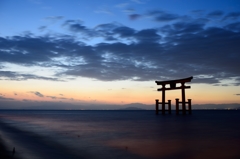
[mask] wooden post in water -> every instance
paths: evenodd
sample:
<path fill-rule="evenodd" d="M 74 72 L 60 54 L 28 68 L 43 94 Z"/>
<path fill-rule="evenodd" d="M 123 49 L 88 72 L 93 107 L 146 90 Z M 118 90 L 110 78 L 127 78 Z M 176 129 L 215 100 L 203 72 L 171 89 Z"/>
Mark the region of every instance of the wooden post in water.
<path fill-rule="evenodd" d="M 191 99 L 188 99 L 188 106 L 189 114 L 192 114 L 191 101 Z"/>
<path fill-rule="evenodd" d="M 162 114 L 165 114 L 165 84 L 163 84 L 162 87 Z"/>
<path fill-rule="evenodd" d="M 180 99 L 176 98 L 176 113 L 178 116 L 179 112 L 179 100 Z"/>
<path fill-rule="evenodd" d="M 168 111 L 170 115 L 171 113 L 171 100 L 168 100 Z"/>
<path fill-rule="evenodd" d="M 182 84 L 181 88 L 182 87 L 181 91 L 182 89 L 182 109 L 184 116 L 186 113 L 186 108 L 185 95 L 185 90 L 184 83 L 180 83 Z"/>
<path fill-rule="evenodd" d="M 158 115 L 159 109 L 159 101 L 160 100 L 156 99 L 156 115 Z"/>

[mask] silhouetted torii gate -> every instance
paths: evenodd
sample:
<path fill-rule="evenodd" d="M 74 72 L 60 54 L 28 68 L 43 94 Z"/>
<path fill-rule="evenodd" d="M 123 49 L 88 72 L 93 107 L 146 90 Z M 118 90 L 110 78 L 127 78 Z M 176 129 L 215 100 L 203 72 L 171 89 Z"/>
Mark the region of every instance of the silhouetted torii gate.
<path fill-rule="evenodd" d="M 158 91 L 162 91 L 162 102 L 158 102 L 160 101 L 157 99 L 156 100 L 156 113 L 157 115 L 159 111 L 162 111 L 162 114 L 165 114 L 166 109 L 165 108 L 165 104 L 168 104 L 168 111 L 170 115 L 171 113 L 171 100 L 168 100 L 168 102 L 165 102 L 165 92 L 166 90 L 170 90 L 181 89 L 182 95 L 182 101 L 180 102 L 178 98 L 176 100 L 176 114 L 179 114 L 179 111 L 182 111 L 184 115 L 185 113 L 186 115 L 186 111 L 188 111 L 190 115 L 191 113 L 191 99 L 188 99 L 188 102 L 185 101 L 185 89 L 188 89 L 192 87 L 188 86 L 185 86 L 186 81 L 187 82 L 192 82 L 190 81 L 194 78 L 192 76 L 187 78 L 175 80 L 163 81 L 156 81 L 154 82 L 158 85 L 162 85 L 162 88 L 159 88 Z M 182 110 L 179 109 L 179 105 L 181 102 L 182 106 Z M 162 106 L 162 110 L 159 110 L 159 104 L 163 105 Z M 176 84 L 179 83 L 182 85 L 178 87 L 177 88 Z M 186 109 L 186 104 L 188 104 L 188 109 Z M 170 85 L 170 87 L 166 87 L 166 85 Z"/>

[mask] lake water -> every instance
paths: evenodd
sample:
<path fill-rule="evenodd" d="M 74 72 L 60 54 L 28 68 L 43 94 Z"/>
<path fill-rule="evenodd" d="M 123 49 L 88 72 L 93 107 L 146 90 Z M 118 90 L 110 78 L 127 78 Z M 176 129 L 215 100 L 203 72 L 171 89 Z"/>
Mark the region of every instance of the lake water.
<path fill-rule="evenodd" d="M 190 159 L 240 159 L 240 111 L 214 110 L 193 110 L 192 115 L 175 115 L 175 113 L 163 115 L 155 115 L 155 111 L 12 111 L 0 110 L 0 136 L 5 142 L 10 152 L 15 146 L 16 152 L 13 157 L 27 159 L 95 159 Z"/>

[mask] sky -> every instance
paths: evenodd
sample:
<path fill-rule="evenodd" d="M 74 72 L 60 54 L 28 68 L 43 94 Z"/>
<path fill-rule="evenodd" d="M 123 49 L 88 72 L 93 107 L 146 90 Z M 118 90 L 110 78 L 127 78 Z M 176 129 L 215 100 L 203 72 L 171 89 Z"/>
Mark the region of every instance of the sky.
<path fill-rule="evenodd" d="M 221 104 L 240 103 L 240 0 L 234 0 L 103 0 L 99 1 L 94 0 L 0 0 L 0 108 L 12 108 L 16 109 L 29 108 L 36 108 L 83 109 L 99 109 L 104 108 L 113 109 L 119 106 L 134 103 L 139 103 L 147 105 L 154 105 L 156 99 L 161 99 L 161 92 L 156 91 L 159 87 L 154 81 L 161 81 L 179 79 L 193 76 L 192 83 L 185 83 L 192 88 L 186 90 L 186 97 L 192 99 L 192 104 Z M 181 98 L 181 90 L 166 91 L 166 100 L 170 99 L 174 104 L 175 98 Z"/>

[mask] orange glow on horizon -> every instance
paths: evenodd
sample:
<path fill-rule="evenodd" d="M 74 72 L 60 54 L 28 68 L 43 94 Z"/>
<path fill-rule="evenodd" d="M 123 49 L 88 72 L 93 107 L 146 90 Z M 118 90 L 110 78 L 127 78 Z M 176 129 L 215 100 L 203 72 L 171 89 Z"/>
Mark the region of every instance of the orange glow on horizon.
<path fill-rule="evenodd" d="M 145 104 L 154 105 L 155 103 L 155 99 L 161 100 L 161 92 L 156 91 L 159 87 L 153 81 L 147 82 L 122 81 L 114 82 L 105 82 L 89 80 L 85 79 L 80 79 L 82 80 L 78 80 L 67 82 L 41 81 L 34 80 L 24 81 L 1 81 L 1 93 L 3 97 L 8 98 L 12 98 L 16 100 L 25 100 L 23 99 L 34 101 L 60 101 L 73 103 L 80 102 L 93 103 L 118 104 L 141 103 Z M 238 87 L 231 86 L 227 87 L 219 87 L 203 84 L 191 84 L 192 89 L 186 89 L 186 99 L 192 99 L 192 104 L 207 104 L 212 103 L 216 104 L 231 103 L 240 103 L 239 95 L 234 95 L 233 91 L 238 92 Z M 175 103 L 175 99 L 177 98 L 181 99 L 181 90 L 175 90 L 171 91 L 166 91 L 166 100 L 172 100 L 173 106 Z M 40 97 L 34 94 L 35 91 L 41 93 L 44 97 Z"/>

